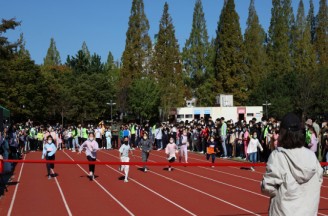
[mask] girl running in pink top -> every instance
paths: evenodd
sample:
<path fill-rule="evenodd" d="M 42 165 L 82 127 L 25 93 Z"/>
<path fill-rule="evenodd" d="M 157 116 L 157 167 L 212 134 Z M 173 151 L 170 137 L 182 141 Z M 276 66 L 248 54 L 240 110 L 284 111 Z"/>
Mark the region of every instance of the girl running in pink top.
<path fill-rule="evenodd" d="M 178 150 L 178 148 L 176 144 L 174 143 L 174 139 L 175 138 L 171 137 L 168 144 L 167 145 L 165 149 L 165 153 L 166 153 L 168 157 L 167 158 L 169 162 L 169 163 L 173 163 L 176 159 L 176 154 Z M 172 170 L 171 166 L 169 166 L 168 169 L 168 171 L 171 171 Z"/>

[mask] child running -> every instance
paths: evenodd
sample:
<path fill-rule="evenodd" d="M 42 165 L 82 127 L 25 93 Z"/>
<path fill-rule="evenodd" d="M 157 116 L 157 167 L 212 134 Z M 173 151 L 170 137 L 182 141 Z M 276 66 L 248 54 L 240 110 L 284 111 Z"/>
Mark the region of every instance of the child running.
<path fill-rule="evenodd" d="M 47 138 L 47 143 L 44 145 L 42 155 L 42 159 L 44 159 L 44 158 L 48 161 L 54 161 L 55 159 L 55 154 L 57 150 L 57 148 L 53 141 L 53 139 L 51 135 L 48 135 Z M 55 177 L 54 170 L 54 164 L 52 163 L 47 163 L 46 165 L 48 177 L 48 179 L 51 179 L 52 176 Z"/>
<path fill-rule="evenodd" d="M 215 165 L 214 164 L 216 156 L 216 152 L 219 152 L 217 143 L 215 141 L 213 135 L 212 137 L 211 135 L 209 143 L 208 141 L 207 143 L 206 150 L 207 150 L 206 154 L 206 158 L 208 161 L 211 156 L 212 160 L 212 165 Z M 213 166 L 212 166 L 213 169 L 214 166 Z"/>
<path fill-rule="evenodd" d="M 260 149 L 262 153 L 263 149 L 258 139 L 257 138 L 257 133 L 255 132 L 253 132 L 253 135 L 248 145 L 247 152 L 249 155 L 250 162 L 255 163 L 257 162 L 257 148 L 261 148 Z M 252 166 L 251 169 L 253 171 L 255 171 L 254 166 Z"/>
<path fill-rule="evenodd" d="M 97 154 L 96 154 L 99 148 L 99 147 L 98 143 L 94 140 L 94 133 L 92 132 L 90 132 L 87 140 L 80 146 L 78 154 L 81 154 L 82 150 L 85 149 L 85 153 L 87 157 L 87 160 L 92 162 L 95 161 L 96 161 Z M 89 175 L 90 181 L 94 180 L 95 176 L 94 177 L 95 169 L 95 164 L 89 164 Z"/>
<path fill-rule="evenodd" d="M 128 162 L 130 161 L 129 154 L 130 152 L 132 156 L 133 154 L 133 153 L 132 149 L 129 144 L 129 139 L 126 135 L 123 140 L 123 146 L 122 144 L 119 150 L 119 156 L 121 160 L 121 162 Z M 124 183 L 128 182 L 129 165 L 121 165 L 119 169 L 121 171 L 125 170 L 124 171 L 125 175 Z"/>
<path fill-rule="evenodd" d="M 174 139 L 172 136 L 169 141 L 169 145 L 168 143 L 165 149 L 165 153 L 168 155 L 168 159 L 169 163 L 173 163 L 176 159 L 176 154 L 178 150 L 178 148 L 174 141 Z M 171 171 L 172 170 L 171 165 L 168 167 L 168 171 Z"/>
<path fill-rule="evenodd" d="M 186 129 L 185 131 L 184 129 L 183 133 L 180 138 L 180 150 L 179 161 L 181 164 L 182 158 L 184 155 L 185 163 L 188 163 L 188 153 L 187 149 L 189 146 L 188 138 L 187 133 Z"/>
<path fill-rule="evenodd" d="M 142 160 L 143 162 L 147 162 L 149 157 L 149 154 L 152 148 L 152 144 L 150 140 L 148 138 L 148 134 L 145 132 L 143 136 L 143 138 L 140 142 L 140 147 L 142 154 Z M 143 168 L 145 173 L 148 169 L 145 164 Z"/>

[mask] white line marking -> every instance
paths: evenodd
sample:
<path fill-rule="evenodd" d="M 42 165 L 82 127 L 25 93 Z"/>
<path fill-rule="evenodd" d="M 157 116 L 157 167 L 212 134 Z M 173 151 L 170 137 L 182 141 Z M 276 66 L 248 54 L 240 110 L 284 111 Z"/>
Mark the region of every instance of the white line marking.
<path fill-rule="evenodd" d="M 16 197 L 16 196 L 20 182 L 21 177 L 23 168 L 24 167 L 24 163 L 23 163 L 20 170 L 18 179 L 17 180 L 17 187 L 16 185 L 15 189 L 11 203 L 8 211 L 7 216 L 10 216 L 12 212 L 13 207 Z M 25 160 L 26 156 L 25 154 L 23 160 Z"/>
<path fill-rule="evenodd" d="M 65 206 L 68 214 L 70 216 L 72 216 L 72 214 L 70 209 L 68 205 L 65 197 L 58 181 L 56 177 L 54 177 L 55 180 L 60 193 Z M 54 174 L 56 173 L 52 172 L 53 175 L 56 175 Z"/>
<path fill-rule="evenodd" d="M 203 167 L 197 166 L 200 168 L 213 171 L 216 172 L 222 173 L 233 176 L 239 178 L 241 178 L 256 182 L 260 183 L 262 181 L 260 181 L 253 179 L 236 175 L 228 173 L 221 171 L 219 171 Z M 229 186 L 237 188 L 241 190 L 247 191 L 251 193 L 255 193 L 250 191 L 249 191 L 241 188 L 221 182 L 218 181 L 218 183 L 225 184 Z M 192 175 L 195 175 L 202 178 L 206 178 L 208 177 L 203 177 L 199 176 L 196 174 L 191 173 L 186 171 L 180 170 L 182 169 L 174 168 L 183 172 L 184 172 L 188 173 Z M 155 154 L 151 154 L 153 155 L 161 158 L 165 158 L 165 157 Z M 328 198 L 326 197 L 320 196 L 321 200 L 322 199 L 328 200 Z M 198 160 L 202 161 L 203 160 L 197 159 L 194 160 Z M 217 181 L 213 179 L 212 179 L 211 181 Z M 236 167 L 232 167 L 230 168 L 234 168 Z M 268 198 L 270 197 L 266 196 L 264 197 L 268 197 Z M 256 193 L 256 194 L 261 195 L 257 193 Z M 321 186 L 324 187 L 326 186 Z M 208 180 L 210 180 L 209 178 Z"/>
<path fill-rule="evenodd" d="M 246 212 L 255 215 L 260 216 L 260 215 L 256 213 L 243 208 L 227 201 L 212 195 L 198 189 L 192 187 L 188 185 L 182 183 L 175 180 L 162 175 L 152 171 L 149 171 L 149 172 L 154 174 L 171 181 L 181 185 L 198 192 L 205 195 L 229 205 Z M 116 157 L 112 155 L 104 152 L 104 153 L 112 156 L 114 157 Z M 139 167 L 141 166 L 137 166 L 135 167 Z"/>
<path fill-rule="evenodd" d="M 120 205 L 125 211 L 129 213 L 129 215 L 134 216 L 134 214 L 125 206 L 116 198 L 107 190 L 96 180 L 93 181 L 105 192 Z M 83 169 L 78 163 L 77 165 L 82 171 L 88 175 L 88 172 Z M 64 153 L 73 161 L 75 160 L 65 152 Z"/>
<path fill-rule="evenodd" d="M 129 179 L 136 183 L 140 186 L 153 193 L 170 203 L 174 205 L 184 211 L 191 215 L 195 216 L 197 215 L 193 213 L 188 210 L 177 204 L 160 194 L 144 185 L 140 183 L 136 180 L 135 179 L 130 177 Z M 105 166 L 111 169 L 120 174 L 121 174 L 120 172 L 113 168 L 107 165 Z M 99 159 L 98 161 L 100 161 Z"/>

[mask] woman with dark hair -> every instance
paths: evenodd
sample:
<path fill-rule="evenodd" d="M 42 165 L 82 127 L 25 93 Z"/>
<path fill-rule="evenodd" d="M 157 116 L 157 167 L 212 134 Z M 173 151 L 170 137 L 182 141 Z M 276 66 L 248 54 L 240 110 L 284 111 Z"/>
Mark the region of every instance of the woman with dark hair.
<path fill-rule="evenodd" d="M 53 139 L 51 135 L 48 135 L 47 138 L 47 143 L 44 145 L 42 155 L 42 159 L 44 159 L 44 158 L 48 161 L 54 161 L 55 159 L 55 154 L 57 150 L 57 148 L 53 141 Z M 48 163 L 46 164 L 48 179 L 51 179 L 51 176 L 54 176 L 54 164 L 52 163 Z"/>
<path fill-rule="evenodd" d="M 317 215 L 320 197 L 320 189 L 323 179 L 323 170 L 314 153 L 303 146 L 305 145 L 304 136 L 301 130 L 301 124 L 299 119 L 294 113 L 285 114 L 280 127 L 280 133 L 278 141 L 278 148 L 272 152 L 267 163 L 266 172 L 263 177 L 261 184 L 262 193 L 269 195 L 271 198 L 270 200 L 269 215 Z"/>

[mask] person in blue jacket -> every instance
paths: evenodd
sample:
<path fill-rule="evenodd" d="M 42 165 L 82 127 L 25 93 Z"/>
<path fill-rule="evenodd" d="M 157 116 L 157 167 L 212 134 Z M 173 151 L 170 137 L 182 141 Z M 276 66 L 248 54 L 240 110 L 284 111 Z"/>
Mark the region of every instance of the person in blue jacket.
<path fill-rule="evenodd" d="M 44 158 L 48 161 L 54 161 L 55 159 L 55 154 L 57 150 L 57 148 L 53 141 L 53 139 L 51 135 L 50 134 L 47 138 L 47 143 L 44 145 L 42 155 L 42 159 L 44 159 Z M 56 176 L 54 174 L 54 164 L 52 163 L 47 163 L 46 165 L 48 177 L 48 179 L 51 179 L 52 176 Z"/>

